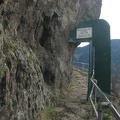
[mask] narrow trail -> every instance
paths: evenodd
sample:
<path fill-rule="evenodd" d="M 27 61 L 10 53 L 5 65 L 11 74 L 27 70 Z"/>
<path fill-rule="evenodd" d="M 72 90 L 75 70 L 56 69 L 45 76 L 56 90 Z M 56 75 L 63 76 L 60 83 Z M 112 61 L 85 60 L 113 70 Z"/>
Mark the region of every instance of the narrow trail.
<path fill-rule="evenodd" d="M 91 114 L 92 114 L 92 108 L 90 104 L 87 100 L 87 80 L 88 80 L 87 76 L 85 76 L 78 71 L 79 70 L 74 69 L 73 76 L 73 80 L 74 78 L 75 84 L 73 90 L 69 93 L 68 94 L 63 101 L 64 104 L 61 108 L 61 106 L 57 108 L 55 108 L 55 115 L 53 120 L 95 120 L 95 118 L 93 118 Z"/>

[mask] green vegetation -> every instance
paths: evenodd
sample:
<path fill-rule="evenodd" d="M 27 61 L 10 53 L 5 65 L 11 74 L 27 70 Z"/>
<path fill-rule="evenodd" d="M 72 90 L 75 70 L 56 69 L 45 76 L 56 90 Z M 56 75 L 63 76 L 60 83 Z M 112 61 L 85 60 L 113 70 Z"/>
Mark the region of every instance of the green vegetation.
<path fill-rule="evenodd" d="M 84 76 L 88 76 L 88 73 L 86 72 L 82 72 L 81 70 L 81 74 Z"/>
<path fill-rule="evenodd" d="M 46 106 L 46 107 L 42 112 L 41 110 L 40 116 L 40 120 L 50 120 L 52 117 L 53 112 L 54 114 L 54 108 L 53 107 L 49 105 L 50 106 Z"/>
<path fill-rule="evenodd" d="M 60 97 L 61 101 L 63 98 L 64 100 L 67 95 L 67 92 L 64 90 L 63 89 L 60 93 Z"/>
<path fill-rule="evenodd" d="M 68 87 L 68 92 L 72 92 L 74 88 L 75 84 L 75 78 L 72 78 L 72 80 L 69 86 Z"/>
<path fill-rule="evenodd" d="M 66 89 L 61 91 L 60 96 L 61 99 L 65 99 L 65 98 L 69 92 L 72 92 L 74 88 L 75 84 L 75 78 L 72 78 L 71 82 L 67 88 Z"/>
<path fill-rule="evenodd" d="M 3 68 L 0 67 L 0 76 L 1 76 L 3 72 Z"/>
<path fill-rule="evenodd" d="M 103 113 L 103 120 L 111 120 L 111 113 L 109 109 L 105 109 Z"/>
<path fill-rule="evenodd" d="M 78 71 L 84 76 L 88 76 L 88 72 L 84 72 L 79 69 L 75 68 L 74 69 L 74 70 Z"/>

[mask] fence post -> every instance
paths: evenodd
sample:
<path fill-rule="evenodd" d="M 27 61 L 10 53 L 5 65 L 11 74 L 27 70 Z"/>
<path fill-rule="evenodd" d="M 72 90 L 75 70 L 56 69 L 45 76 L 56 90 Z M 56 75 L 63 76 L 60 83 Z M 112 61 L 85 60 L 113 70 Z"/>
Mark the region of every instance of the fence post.
<path fill-rule="evenodd" d="M 109 106 L 109 102 L 102 102 L 98 104 L 98 120 L 103 120 L 103 110 L 104 108 L 108 108 Z"/>

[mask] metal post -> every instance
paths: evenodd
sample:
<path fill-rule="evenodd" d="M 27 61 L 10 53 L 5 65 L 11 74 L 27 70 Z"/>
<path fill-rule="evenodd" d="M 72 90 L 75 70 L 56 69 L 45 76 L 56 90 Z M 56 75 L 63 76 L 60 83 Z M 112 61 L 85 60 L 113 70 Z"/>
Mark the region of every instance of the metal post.
<path fill-rule="evenodd" d="M 98 104 L 98 120 L 103 120 L 103 110 L 104 108 L 108 108 L 109 106 L 109 102 L 102 102 Z"/>
<path fill-rule="evenodd" d="M 94 94 L 94 103 L 96 106 L 96 94 L 97 90 L 95 86 L 94 88 L 94 92 L 93 90 Z M 97 85 L 97 80 L 94 79 L 94 81 Z"/>
<path fill-rule="evenodd" d="M 88 92 L 87 99 L 88 99 L 90 94 L 91 88 L 92 86 L 90 85 L 92 85 L 90 79 L 92 77 L 93 69 L 93 44 L 91 39 L 89 47 L 89 69 L 88 82 Z"/>
<path fill-rule="evenodd" d="M 100 109 L 98 111 L 98 120 L 103 120 L 103 111 L 104 110 Z"/>
<path fill-rule="evenodd" d="M 89 56 L 90 54 L 89 59 L 89 69 L 90 79 L 92 77 L 93 71 L 93 44 L 91 40 L 90 44 L 90 48 L 89 53 L 90 51 Z"/>

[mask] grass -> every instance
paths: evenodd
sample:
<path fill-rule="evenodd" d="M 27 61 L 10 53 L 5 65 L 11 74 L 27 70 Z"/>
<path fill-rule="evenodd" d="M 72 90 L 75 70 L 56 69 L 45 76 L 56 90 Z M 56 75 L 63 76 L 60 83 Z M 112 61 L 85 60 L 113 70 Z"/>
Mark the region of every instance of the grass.
<path fill-rule="evenodd" d="M 54 108 L 53 107 L 49 105 L 48 107 L 47 105 L 43 111 L 41 111 L 40 116 L 40 120 L 50 120 L 52 117 L 53 112 L 54 114 Z"/>
<path fill-rule="evenodd" d="M 69 92 L 72 92 L 74 88 L 75 84 L 75 78 L 73 77 L 70 84 L 69 85 L 66 89 L 61 91 L 60 96 L 61 99 L 65 99 L 65 98 Z"/>
<path fill-rule="evenodd" d="M 77 68 L 74 68 L 75 71 L 79 71 L 83 76 L 88 76 L 88 72 L 84 72 Z"/>
<path fill-rule="evenodd" d="M 68 92 L 72 92 L 74 88 L 75 84 L 75 78 L 72 78 L 72 80 L 69 86 L 68 87 Z"/>
<path fill-rule="evenodd" d="M 111 113 L 110 109 L 105 109 L 103 113 L 103 120 L 111 120 Z"/>

